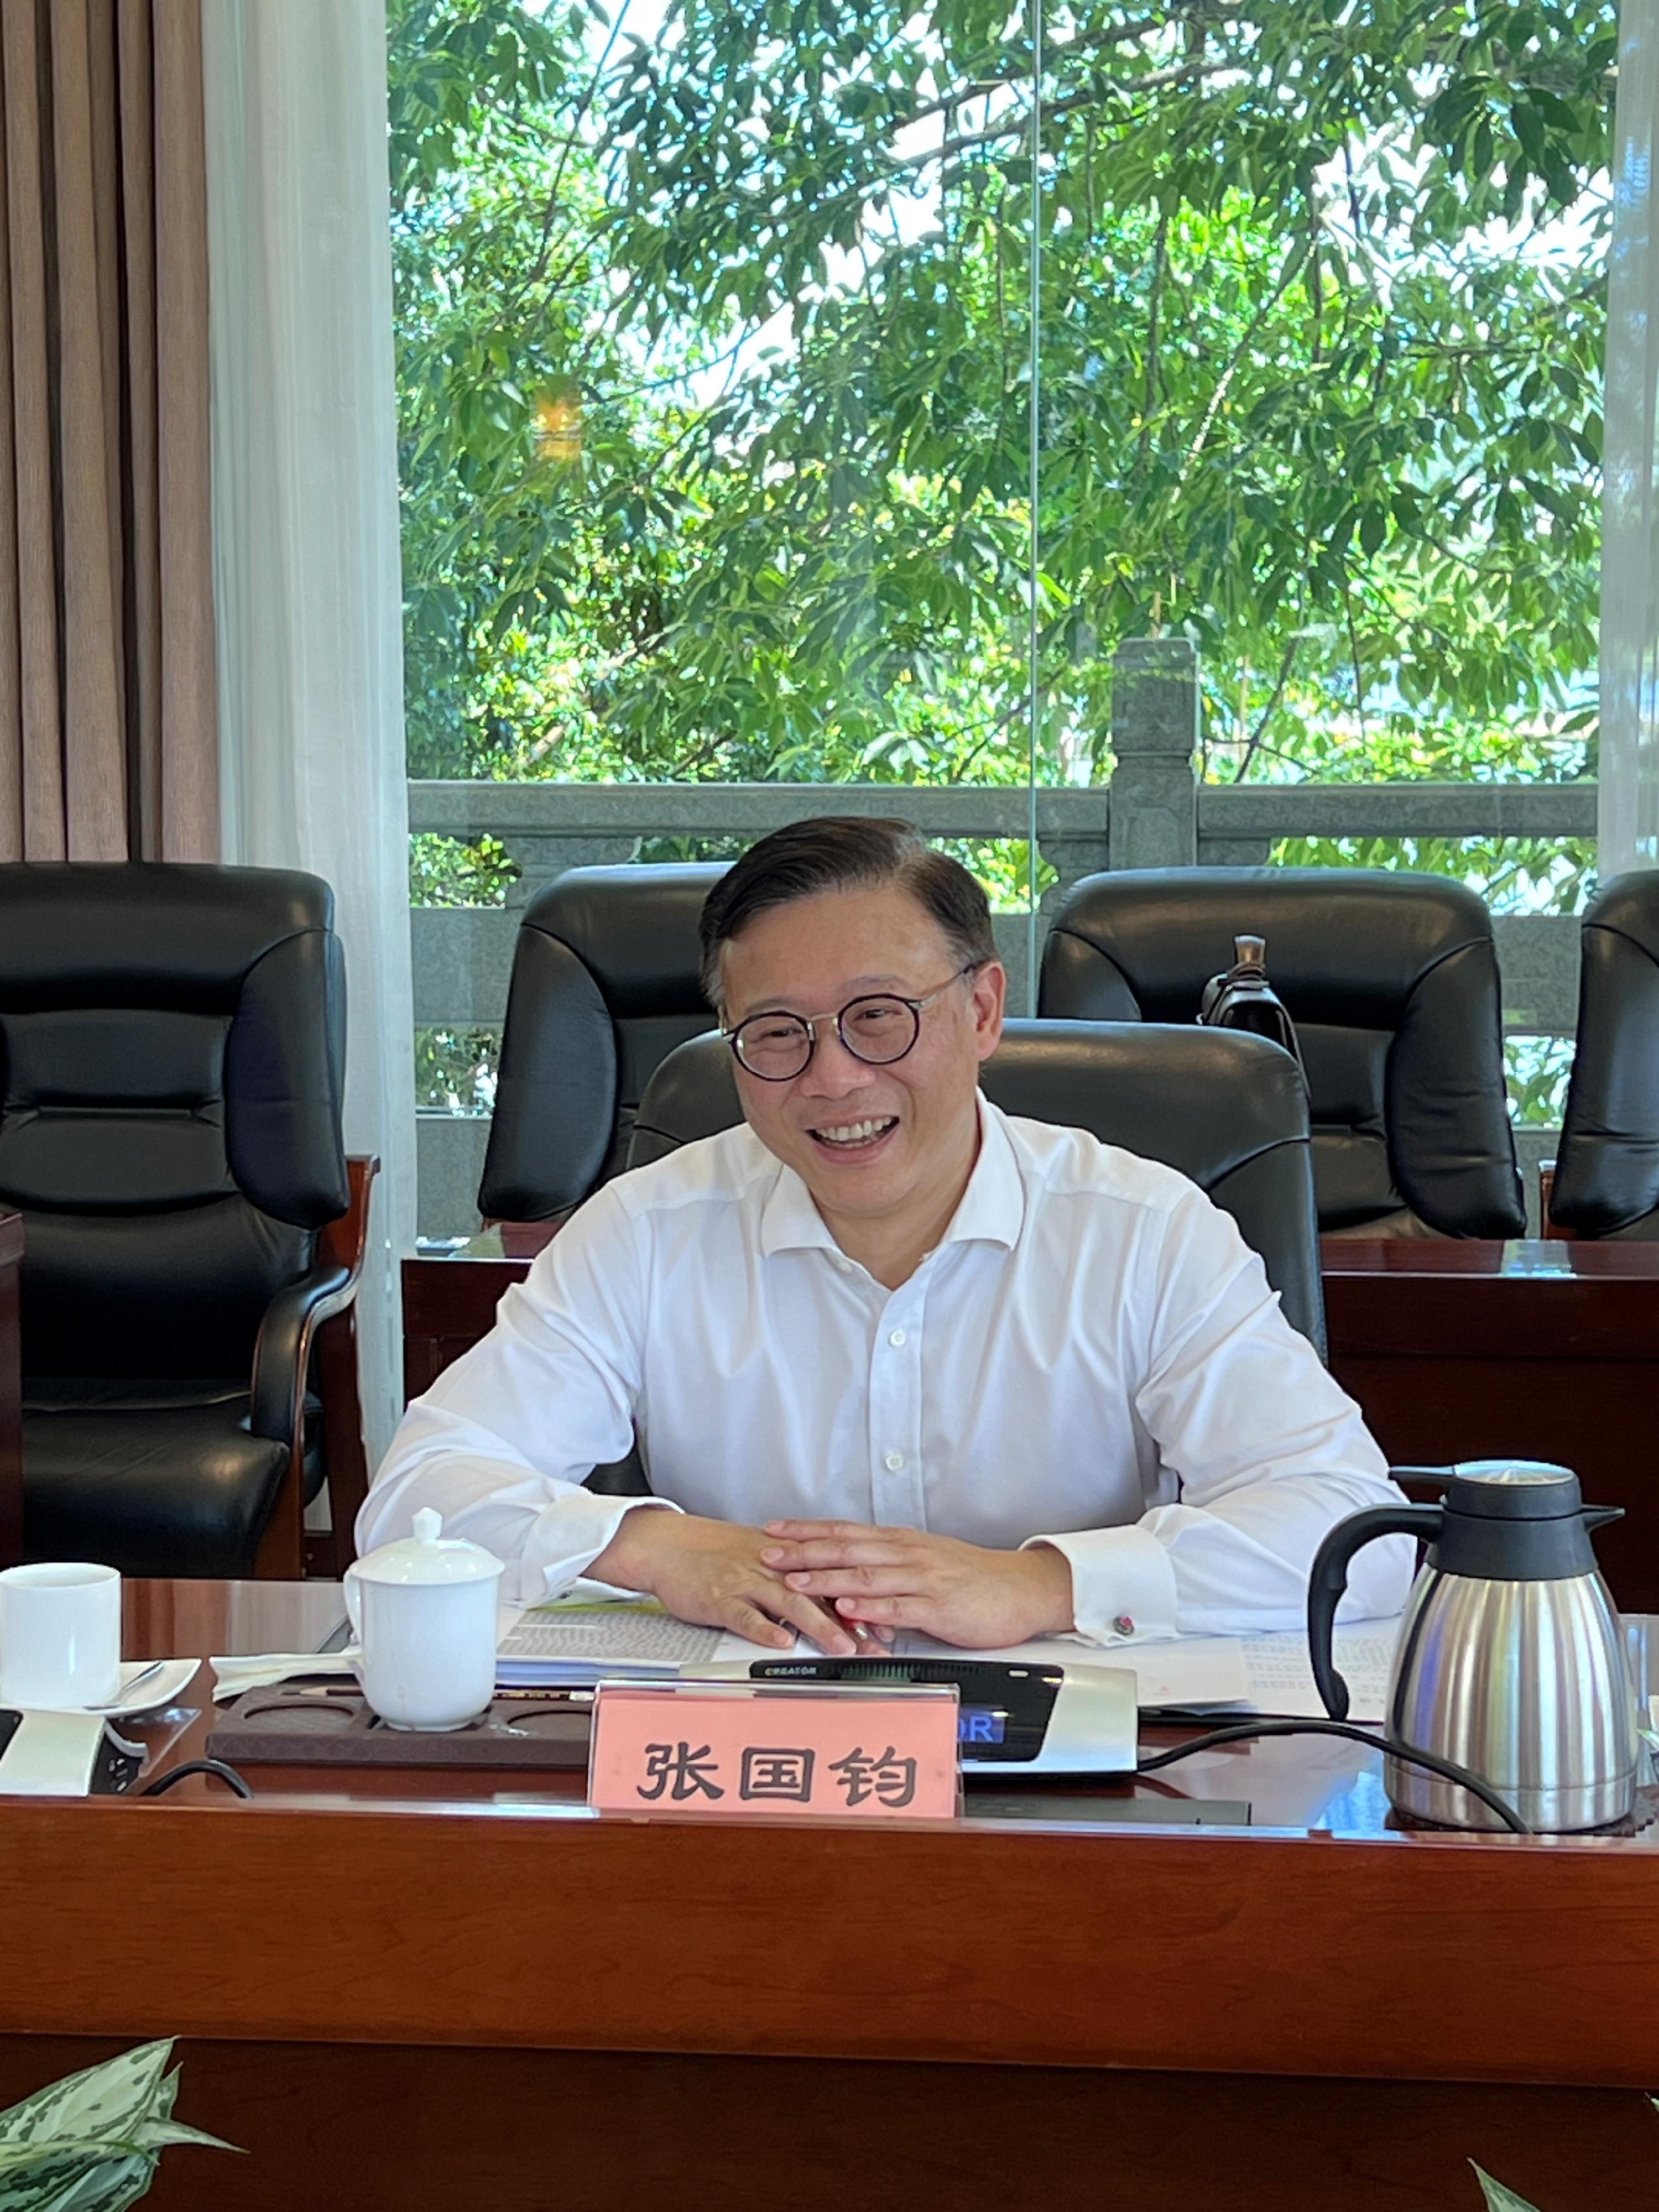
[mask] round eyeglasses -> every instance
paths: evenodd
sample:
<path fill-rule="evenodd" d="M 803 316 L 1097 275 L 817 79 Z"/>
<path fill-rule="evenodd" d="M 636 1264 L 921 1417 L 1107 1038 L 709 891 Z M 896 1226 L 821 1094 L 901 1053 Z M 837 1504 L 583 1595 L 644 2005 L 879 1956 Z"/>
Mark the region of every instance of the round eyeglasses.
<path fill-rule="evenodd" d="M 821 1027 L 831 1023 L 842 1044 L 854 1057 L 870 1065 L 889 1065 L 902 1059 L 914 1048 L 919 1036 L 921 1013 L 960 980 L 985 963 L 977 961 L 963 965 L 945 982 L 922 998 L 910 999 L 890 994 L 867 994 L 853 1000 L 834 1014 L 807 1018 L 782 1012 L 762 1012 L 750 1017 L 725 1033 L 738 1061 L 750 1073 L 765 1081 L 788 1082 L 803 1073 L 814 1055 Z"/>

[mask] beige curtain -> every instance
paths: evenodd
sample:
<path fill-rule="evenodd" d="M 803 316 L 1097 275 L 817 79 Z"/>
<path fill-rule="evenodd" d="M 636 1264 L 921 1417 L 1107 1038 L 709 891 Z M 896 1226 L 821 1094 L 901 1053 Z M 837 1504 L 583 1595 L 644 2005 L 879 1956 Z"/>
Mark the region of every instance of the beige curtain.
<path fill-rule="evenodd" d="M 0 0 L 0 860 L 217 859 L 219 841 L 210 468 L 207 252 L 199 0 Z"/>

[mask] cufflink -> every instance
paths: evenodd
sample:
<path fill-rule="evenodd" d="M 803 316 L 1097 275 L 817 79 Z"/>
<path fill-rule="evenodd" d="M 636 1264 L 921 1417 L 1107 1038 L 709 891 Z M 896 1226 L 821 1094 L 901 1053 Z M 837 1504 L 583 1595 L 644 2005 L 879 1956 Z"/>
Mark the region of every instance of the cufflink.
<path fill-rule="evenodd" d="M 1135 1625 L 1133 1620 L 1127 1614 L 1121 1614 L 1113 1620 L 1111 1626 L 1114 1632 L 1126 1638 L 1133 1634 Z"/>

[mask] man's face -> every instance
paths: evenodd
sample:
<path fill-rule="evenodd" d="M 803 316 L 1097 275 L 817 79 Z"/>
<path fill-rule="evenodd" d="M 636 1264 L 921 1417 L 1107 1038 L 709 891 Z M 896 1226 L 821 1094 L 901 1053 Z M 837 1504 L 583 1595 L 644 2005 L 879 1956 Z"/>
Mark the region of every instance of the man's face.
<path fill-rule="evenodd" d="M 738 1066 L 738 1090 L 746 1119 L 769 1150 L 799 1173 L 828 1222 L 839 1216 L 872 1219 L 938 1204 L 967 1177 L 977 1142 L 976 1073 L 1000 1036 L 1006 977 L 996 963 L 950 982 L 959 962 L 940 927 L 908 891 L 890 886 L 820 894 L 764 912 L 724 949 L 722 969 L 725 1023 L 731 1029 L 754 1013 L 781 1011 L 820 1019 L 813 1055 L 803 1073 L 787 1081 L 766 1082 Z M 949 985 L 922 1012 L 917 1042 L 902 1060 L 877 1066 L 859 1060 L 841 1042 L 832 1018 L 850 1000 L 874 993 L 922 1000 Z"/>

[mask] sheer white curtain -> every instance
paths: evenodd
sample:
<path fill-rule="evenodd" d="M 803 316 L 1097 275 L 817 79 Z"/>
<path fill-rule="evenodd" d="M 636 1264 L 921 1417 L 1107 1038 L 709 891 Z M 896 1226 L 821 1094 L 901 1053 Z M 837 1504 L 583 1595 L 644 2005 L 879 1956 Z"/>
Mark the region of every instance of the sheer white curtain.
<path fill-rule="evenodd" d="M 1601 881 L 1628 869 L 1659 866 L 1659 228 L 1655 209 L 1655 154 L 1659 129 L 1659 0 L 1622 0 L 1613 161 L 1614 212 L 1609 276 L 1604 434 L 1604 491 L 1601 602 L 1599 872 Z"/>
<path fill-rule="evenodd" d="M 306 867 L 332 884 L 348 969 L 349 1030 L 345 1113 L 348 1148 L 379 1153 L 383 1163 L 361 1307 L 365 1416 L 371 1455 L 378 1457 L 402 1403 L 398 1256 L 413 1241 L 415 1139 L 388 180 L 384 0 L 203 0 L 211 301 L 215 552 L 220 647 L 224 858 L 235 862 Z"/>

